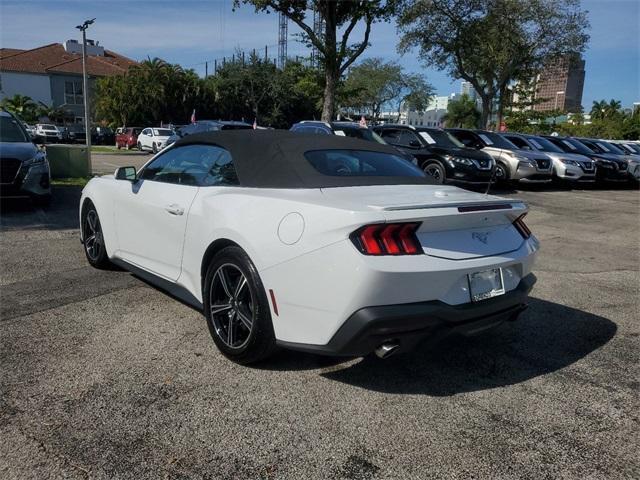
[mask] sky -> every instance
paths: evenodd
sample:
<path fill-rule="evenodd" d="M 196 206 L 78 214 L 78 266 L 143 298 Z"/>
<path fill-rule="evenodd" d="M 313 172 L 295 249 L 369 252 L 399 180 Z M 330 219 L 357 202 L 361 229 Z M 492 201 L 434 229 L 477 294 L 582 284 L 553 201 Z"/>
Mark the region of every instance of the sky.
<path fill-rule="evenodd" d="M 191 68 L 204 76 L 207 59 L 211 71 L 213 60 L 231 56 L 238 49 L 263 51 L 266 44 L 270 56 L 275 56 L 277 51 L 278 19 L 276 14 L 255 13 L 254 9 L 245 5 L 233 12 L 233 0 L 117 0 L 113 1 L 93 0 L 0 0 L 0 47 L 28 49 L 80 36 L 74 27 L 86 19 L 96 17 L 96 21 L 88 32 L 88 37 L 99 41 L 101 45 L 136 60 L 156 57 Z M 589 11 L 591 39 L 585 54 L 586 70 L 583 104 L 587 112 L 594 100 L 616 98 L 626 107 L 640 100 L 640 0 L 582 0 L 583 8 Z M 452 81 L 445 72 L 423 67 L 414 52 L 401 56 L 396 51 L 398 36 L 394 24 L 374 24 L 370 39 L 371 45 L 361 58 L 379 57 L 400 62 L 408 71 L 423 73 L 440 96 L 460 91 L 460 81 Z M 289 22 L 288 56 L 308 56 L 308 49 L 296 40 L 299 29 Z M 352 39 L 361 38 L 362 30 L 355 29 Z"/>

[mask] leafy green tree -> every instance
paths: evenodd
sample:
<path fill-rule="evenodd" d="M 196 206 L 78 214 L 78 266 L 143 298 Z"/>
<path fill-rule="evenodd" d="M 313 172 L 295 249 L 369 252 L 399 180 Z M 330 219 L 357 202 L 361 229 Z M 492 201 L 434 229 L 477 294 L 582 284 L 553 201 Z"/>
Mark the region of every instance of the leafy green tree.
<path fill-rule="evenodd" d="M 397 24 L 401 35 L 400 51 L 405 53 L 417 47 L 421 59 L 425 64 L 448 72 L 454 78 L 461 78 L 470 82 L 482 100 L 481 124 L 486 126 L 494 99 L 498 98 L 498 112 L 501 117 L 509 83 L 527 72 L 535 71 L 550 60 L 566 54 L 582 52 L 588 40 L 585 32 L 589 25 L 585 11 L 581 10 L 579 0 L 404 0 Z"/>
<path fill-rule="evenodd" d="M 379 20 L 388 20 L 394 12 L 397 0 L 235 0 L 233 5 L 252 4 L 257 11 L 282 13 L 302 30 L 301 39 L 318 50 L 324 74 L 324 86 L 323 105 L 321 117 L 323 121 L 331 121 L 334 116 L 337 92 L 340 78 L 368 46 L 372 23 Z M 350 37 L 359 24 L 365 28 L 361 41 L 350 43 Z M 313 22 L 314 12 L 321 17 L 323 27 L 321 32 L 315 31 Z"/>
<path fill-rule="evenodd" d="M 17 94 L 12 97 L 5 97 L 0 104 L 6 110 L 16 115 L 25 122 L 36 122 L 38 118 L 38 106 L 31 97 Z"/>
<path fill-rule="evenodd" d="M 463 94 L 460 98 L 449 102 L 447 108 L 447 112 L 444 116 L 443 119 L 448 127 L 469 128 L 477 128 L 480 120 L 480 113 L 476 107 L 475 101 L 467 94 Z"/>
<path fill-rule="evenodd" d="M 343 102 L 343 106 L 349 111 L 357 113 L 366 113 L 375 120 L 379 119 L 383 106 L 389 106 L 399 111 L 403 106 L 423 111 L 433 93 L 433 87 L 420 75 L 406 73 L 397 62 L 386 62 L 380 58 L 371 58 L 363 61 L 359 64 L 351 68 L 344 84 L 344 89 L 348 96 Z"/>
<path fill-rule="evenodd" d="M 620 115 L 621 106 L 621 102 L 613 99 L 608 102 L 606 100 L 594 101 L 590 112 L 592 120 L 596 120 L 611 119 L 616 117 Z"/>

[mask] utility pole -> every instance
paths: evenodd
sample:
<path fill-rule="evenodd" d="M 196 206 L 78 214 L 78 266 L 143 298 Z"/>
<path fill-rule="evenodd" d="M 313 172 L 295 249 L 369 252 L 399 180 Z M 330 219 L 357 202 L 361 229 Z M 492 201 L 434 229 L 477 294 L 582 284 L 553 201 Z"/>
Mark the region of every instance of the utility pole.
<path fill-rule="evenodd" d="M 85 119 L 85 132 L 90 175 L 92 171 L 91 152 L 91 130 L 89 96 L 88 79 L 86 65 L 86 29 L 95 22 L 95 18 L 86 21 L 81 25 L 76 26 L 82 33 L 82 56 L 83 78 L 83 95 Z"/>
<path fill-rule="evenodd" d="M 278 67 L 283 70 L 286 66 L 287 58 L 288 22 L 287 17 L 283 13 L 279 13 L 279 25 L 278 48 Z"/>

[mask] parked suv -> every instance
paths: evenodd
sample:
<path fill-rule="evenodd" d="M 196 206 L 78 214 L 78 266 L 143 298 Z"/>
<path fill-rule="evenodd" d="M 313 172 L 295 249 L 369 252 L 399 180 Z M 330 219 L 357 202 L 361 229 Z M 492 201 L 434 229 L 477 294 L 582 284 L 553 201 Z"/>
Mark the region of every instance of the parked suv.
<path fill-rule="evenodd" d="M 591 158 L 595 161 L 597 166 L 596 179 L 602 181 L 623 182 L 629 179 L 627 162 L 617 155 L 606 153 L 599 153 L 593 150 L 584 143 L 572 137 L 545 136 L 545 138 L 566 152 L 582 154 Z"/>
<path fill-rule="evenodd" d="M 45 153 L 39 150 L 20 121 L 11 114 L 5 111 L 0 111 L 0 197 L 24 197 L 31 198 L 36 204 L 45 205 L 50 202 L 51 197 L 49 165 Z"/>
<path fill-rule="evenodd" d="M 92 144 L 97 145 L 113 145 L 115 141 L 115 136 L 114 132 L 111 128 L 99 126 L 92 128 L 91 137 Z"/>
<path fill-rule="evenodd" d="M 537 136 L 522 134 L 506 133 L 502 135 L 519 148 L 523 150 L 539 151 L 544 153 L 553 160 L 553 180 L 569 182 L 594 182 L 596 175 L 596 168 L 595 161 L 584 155 L 565 152 L 545 138 Z"/>
<path fill-rule="evenodd" d="M 251 129 L 254 127 L 248 123 L 237 121 L 205 120 L 201 120 L 192 124 L 186 125 L 176 129 L 173 135 L 168 138 L 166 145 L 167 147 L 179 139 L 185 136 L 191 135 L 195 133 L 200 133 L 209 131 L 226 130 L 232 130 Z"/>
<path fill-rule="evenodd" d="M 374 127 L 374 131 L 378 133 L 385 141 L 406 153 L 413 155 L 418 160 L 418 166 L 439 183 L 447 181 L 485 183 L 489 181 L 492 175 L 494 163 L 490 155 L 465 146 L 449 133 L 441 129 L 390 124 Z"/>
<path fill-rule="evenodd" d="M 552 180 L 552 160 L 544 153 L 522 150 L 505 138 L 496 133 L 482 130 L 448 129 L 458 140 L 468 147 L 480 149 L 492 156 L 496 163 L 495 177 L 497 181 L 547 182 Z"/>
<path fill-rule="evenodd" d="M 150 150 L 155 154 L 166 146 L 168 139 L 175 133 L 171 130 L 166 128 L 156 128 L 150 127 L 144 129 L 139 133 L 137 141 L 137 146 L 139 150 Z"/>
<path fill-rule="evenodd" d="M 116 141 L 115 139 L 117 149 L 125 148 L 128 150 L 132 148 L 137 146 L 138 138 L 139 133 L 143 130 L 141 127 L 125 127 L 117 129 L 116 137 Z"/>
<path fill-rule="evenodd" d="M 84 124 L 76 124 L 68 126 L 69 143 L 77 143 L 86 144 L 86 130 Z"/>
<path fill-rule="evenodd" d="M 36 124 L 35 129 L 36 138 L 40 140 L 44 143 L 56 143 L 62 140 L 62 134 L 55 125 L 49 124 Z"/>

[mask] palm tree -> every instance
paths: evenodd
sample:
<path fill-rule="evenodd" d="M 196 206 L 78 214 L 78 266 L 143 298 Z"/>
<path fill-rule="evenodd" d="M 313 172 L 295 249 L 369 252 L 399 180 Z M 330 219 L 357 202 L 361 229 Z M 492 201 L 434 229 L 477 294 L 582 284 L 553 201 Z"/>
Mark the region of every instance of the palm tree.
<path fill-rule="evenodd" d="M 17 94 L 12 97 L 3 99 L 1 104 L 4 109 L 15 114 L 23 120 L 29 122 L 37 121 L 37 112 L 38 106 L 30 97 L 18 94 Z"/>
<path fill-rule="evenodd" d="M 599 101 L 593 101 L 592 107 L 590 113 L 592 119 L 596 120 L 605 118 L 608 106 L 607 102 L 604 100 Z"/>

